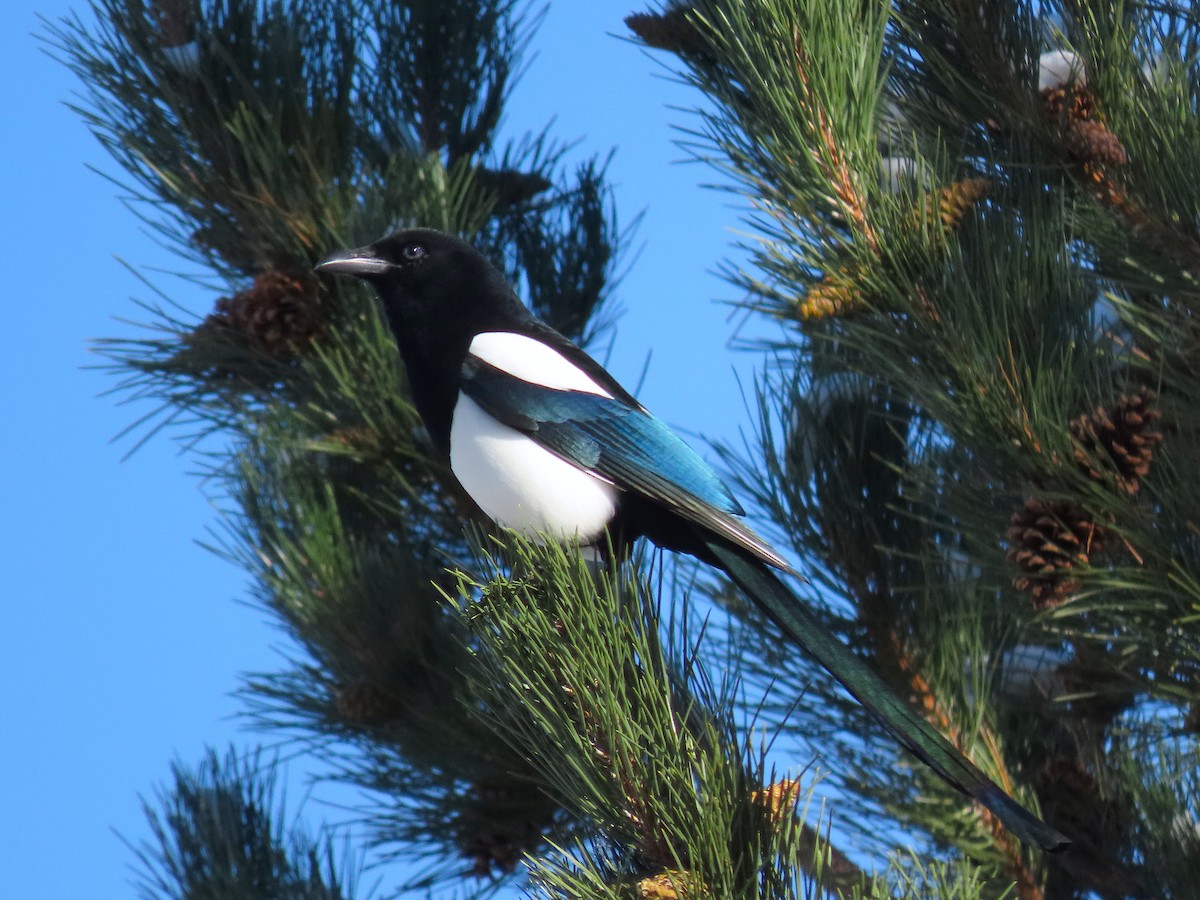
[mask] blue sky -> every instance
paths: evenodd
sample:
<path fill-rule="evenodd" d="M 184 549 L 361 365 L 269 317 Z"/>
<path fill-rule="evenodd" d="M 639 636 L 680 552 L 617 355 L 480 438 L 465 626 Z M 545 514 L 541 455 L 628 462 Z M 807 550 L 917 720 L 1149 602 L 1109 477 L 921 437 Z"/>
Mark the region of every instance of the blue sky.
<path fill-rule="evenodd" d="M 131 896 L 130 854 L 114 831 L 137 843 L 148 834 L 138 800 L 166 779 L 171 758 L 198 761 L 206 744 L 250 746 L 273 737 L 253 734 L 237 720 L 239 673 L 277 669 L 284 639 L 257 610 L 238 601 L 247 593 L 241 573 L 196 544 L 218 520 L 179 448 L 160 435 L 123 463 L 132 442 L 111 440 L 145 411 L 101 394 L 116 383 L 87 347 L 91 338 L 134 334 L 118 317 L 138 318 L 132 299 L 150 294 L 125 266 L 171 268 L 172 261 L 119 202 L 115 186 L 88 167 L 116 174 L 99 146 L 64 103 L 78 86 L 65 68 L 48 57 L 31 34 L 40 30 L 37 14 L 56 20 L 81 4 L 8 0 L 0 41 L 0 155 L 5 213 L 0 220 L 9 287 L 0 306 L 0 339 L 8 424 L 0 449 L 7 476 L 0 490 L 0 570 L 4 576 L 0 651 L 5 737 L 0 743 L 0 766 L 6 775 L 0 838 L 6 896 L 102 899 Z M 697 96 L 667 79 L 660 63 L 617 36 L 637 0 L 555 0 L 533 46 L 534 58 L 507 111 L 507 131 L 514 135 L 556 117 L 555 136 L 580 141 L 580 153 L 618 148 L 610 170 L 625 221 L 644 211 L 635 261 L 616 298 L 623 309 L 609 366 L 621 381 L 634 386 L 651 358 L 641 398 L 667 421 L 689 431 L 731 437 L 748 421 L 733 368 L 748 376 L 757 360 L 729 350 L 729 310 L 718 302 L 737 296 L 712 270 L 730 254 L 739 215 L 728 195 L 699 188 L 716 174 L 701 165 L 682 165 L 674 127 L 696 122 L 670 106 L 691 106 Z M 186 305 L 203 313 L 215 299 L 162 275 L 157 282 Z M 307 771 L 302 759 L 291 764 L 289 797 L 298 801 Z M 329 797 L 319 787 L 304 807 L 307 819 L 320 820 Z"/>

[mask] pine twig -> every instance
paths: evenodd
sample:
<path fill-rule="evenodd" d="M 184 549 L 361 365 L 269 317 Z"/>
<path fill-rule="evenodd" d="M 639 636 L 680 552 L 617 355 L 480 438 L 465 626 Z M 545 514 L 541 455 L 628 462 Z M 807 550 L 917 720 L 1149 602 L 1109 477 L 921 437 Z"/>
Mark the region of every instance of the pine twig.
<path fill-rule="evenodd" d="M 965 754 L 967 750 L 962 731 L 954 722 L 948 710 L 938 699 L 934 689 L 921 672 L 902 637 L 890 623 L 887 599 L 878 592 L 860 591 L 860 604 L 864 621 L 880 659 L 882 668 L 889 669 L 902 678 L 910 697 L 922 711 L 927 719 L 958 749 Z M 1035 874 L 1022 858 L 1019 842 L 1008 832 L 993 814 L 978 804 L 972 804 L 972 808 L 1007 864 L 1007 869 L 1015 883 L 1019 900 L 1044 900 L 1044 893 Z M 1012 795 L 1014 785 L 1012 777 L 1003 761 L 997 736 L 991 728 L 980 725 L 980 736 L 992 761 L 997 765 L 996 778 L 1001 788 Z"/>
<path fill-rule="evenodd" d="M 800 105 L 809 109 L 822 145 L 823 154 L 814 151 L 814 157 L 839 201 L 843 215 L 864 238 L 873 256 L 879 258 L 881 254 L 879 237 L 867 214 L 867 202 L 841 149 L 839 140 L 832 127 L 829 115 L 822 104 L 815 99 L 808 71 L 809 61 L 798 25 L 793 30 L 793 44 L 800 83 L 804 92 Z"/>

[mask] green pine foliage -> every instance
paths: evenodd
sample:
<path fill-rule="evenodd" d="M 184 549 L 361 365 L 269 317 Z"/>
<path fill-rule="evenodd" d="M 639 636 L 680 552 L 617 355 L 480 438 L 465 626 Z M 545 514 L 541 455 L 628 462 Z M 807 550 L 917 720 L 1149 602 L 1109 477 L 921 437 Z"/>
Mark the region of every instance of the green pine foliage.
<path fill-rule="evenodd" d="M 1072 851 L 1048 863 L 1017 846 L 902 758 L 881 766 L 889 749 L 846 730 L 848 710 L 832 685 L 794 658 L 763 660 L 761 676 L 810 690 L 787 728 L 831 751 L 840 788 L 833 826 L 857 845 L 887 848 L 869 816 L 882 809 L 906 829 L 996 867 L 1022 897 L 1192 896 L 1196 796 L 1178 783 L 1196 757 L 1197 641 L 1196 481 L 1189 476 L 1198 420 L 1194 358 L 1196 263 L 1195 104 L 1200 20 L 1182 6 L 1129 3 L 913 2 L 849 4 L 817 0 L 696 1 L 628 24 L 650 44 L 676 52 L 684 76 L 714 104 L 700 114 L 693 151 L 728 173 L 751 212 L 753 265 L 728 276 L 746 290 L 748 307 L 784 324 L 771 349 L 778 365 L 759 391 L 759 428 L 747 454 L 724 450 L 729 465 L 794 548 L 832 622 L 974 759 L 1075 841 Z"/>
<path fill-rule="evenodd" d="M 931 0 L 697 0 L 633 14 L 627 24 L 647 46 L 667 51 L 703 100 L 687 146 L 730 178 L 749 211 L 751 265 L 727 271 L 753 313 L 780 324 L 745 448 L 716 447 L 767 531 L 801 563 L 801 595 L 978 766 L 1076 842 L 1057 860 L 1027 849 L 899 750 L 830 679 L 789 649 L 716 577 L 651 556 L 614 568 L 585 564 L 574 550 L 491 533 L 430 452 L 387 329 L 364 289 L 311 274 L 322 256 L 414 223 L 461 233 L 485 248 L 541 317 L 584 344 L 609 332 L 612 292 L 629 231 L 618 227 L 600 156 L 571 169 L 546 130 L 503 145 L 496 131 L 539 11 L 515 0 L 92 0 L 91 15 L 49 25 L 47 41 L 84 86 L 76 109 L 112 155 L 131 208 L 178 256 L 213 304 L 201 313 L 180 308 L 162 283 L 148 284 L 142 335 L 100 341 L 126 398 L 155 401 L 138 439 L 166 430 L 192 448 L 226 512 L 214 549 L 248 572 L 252 596 L 291 638 L 280 670 L 246 677 L 247 716 L 263 733 L 285 737 L 372 797 L 362 811 L 373 859 L 397 865 L 399 887 L 474 895 L 512 887 L 538 896 L 616 898 L 834 897 L 1049 898 L 1192 896 L 1199 876 L 1200 588 L 1196 321 L 1199 19 L 1172 4 Z M 146 807 L 156 844 L 137 848 L 145 897 L 342 897 L 357 893 L 328 847 L 283 830 L 268 763 L 210 755 Z"/>
<path fill-rule="evenodd" d="M 600 334 L 609 320 L 606 300 L 628 234 L 618 226 L 600 158 L 566 168 L 562 148 L 544 131 L 503 145 L 496 128 L 537 14 L 529 5 L 505 0 L 346 3 L 329 0 L 163 0 L 149 4 L 96 0 L 89 13 L 50 26 L 47 40 L 85 88 L 75 107 L 114 158 L 132 210 L 178 255 L 214 305 L 200 314 L 179 307 L 160 283 L 143 307 L 146 335 L 100 341 L 127 398 L 155 403 L 155 413 L 133 427 L 144 440 L 165 427 L 191 447 L 227 514 L 215 549 L 250 574 L 252 596 L 293 639 L 283 670 L 248 676 L 245 693 L 251 719 L 318 753 L 341 776 L 380 798 L 363 816 L 383 854 L 433 860 L 433 877 L 505 875 L 553 834 L 563 816 L 544 793 L 523 791 L 516 802 L 497 801 L 527 779 L 528 762 L 495 740 L 467 686 L 461 625 L 442 597 L 455 583 L 452 561 L 472 554 L 462 526 L 476 515 L 429 450 L 390 336 L 366 290 L 313 276 L 312 265 L 333 249 L 367 243 L 396 228 L 418 223 L 464 234 L 486 247 L 550 322 L 583 342 Z"/>
<path fill-rule="evenodd" d="M 270 897 L 282 900 L 338 900 L 355 895 L 355 873 L 340 859 L 332 841 L 311 839 L 298 826 L 285 830 L 281 822 L 287 815 L 277 790 L 274 764 L 259 755 L 243 757 L 232 751 L 222 757 L 210 749 L 194 772 L 180 764 L 172 764 L 173 785 L 158 792 L 154 802 L 143 802 L 155 842 L 133 848 L 142 867 L 137 886 L 143 900 L 168 900 L 185 896 L 194 900 L 235 900 Z"/>

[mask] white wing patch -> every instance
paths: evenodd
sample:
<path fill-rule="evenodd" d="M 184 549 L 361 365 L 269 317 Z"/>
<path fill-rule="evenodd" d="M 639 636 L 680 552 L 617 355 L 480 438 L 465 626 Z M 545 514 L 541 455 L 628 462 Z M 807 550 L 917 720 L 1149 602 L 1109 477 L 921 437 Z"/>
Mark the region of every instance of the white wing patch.
<path fill-rule="evenodd" d="M 614 485 L 558 457 L 519 432 L 497 421 L 470 398 L 460 393 L 453 415 L 450 439 L 451 469 L 465 490 L 487 515 L 499 524 L 531 536 L 546 534 L 558 539 L 576 539 L 587 545 L 598 538 L 615 514 L 620 491 Z"/>
<path fill-rule="evenodd" d="M 469 353 L 500 370 L 524 381 L 557 390 L 573 390 L 613 398 L 611 394 L 556 350 L 531 337 L 509 332 L 486 332 L 477 335 L 470 344 Z"/>

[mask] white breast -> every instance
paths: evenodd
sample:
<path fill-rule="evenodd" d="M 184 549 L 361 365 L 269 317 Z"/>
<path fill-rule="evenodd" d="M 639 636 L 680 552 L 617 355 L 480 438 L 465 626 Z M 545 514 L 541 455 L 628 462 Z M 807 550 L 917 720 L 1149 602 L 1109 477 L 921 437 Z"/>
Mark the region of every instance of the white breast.
<path fill-rule="evenodd" d="M 619 491 L 615 486 L 557 457 L 521 433 L 495 420 L 470 398 L 460 394 L 453 416 L 450 439 L 451 470 L 474 501 L 497 523 L 529 535 L 544 533 L 563 539 L 577 538 L 584 545 L 598 538 L 615 513 Z"/>

